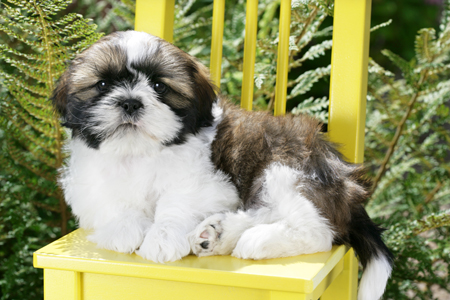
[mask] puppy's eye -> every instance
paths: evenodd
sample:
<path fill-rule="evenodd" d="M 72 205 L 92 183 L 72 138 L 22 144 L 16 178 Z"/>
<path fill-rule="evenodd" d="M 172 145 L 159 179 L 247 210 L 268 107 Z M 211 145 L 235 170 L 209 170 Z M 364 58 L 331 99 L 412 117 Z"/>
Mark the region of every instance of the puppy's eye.
<path fill-rule="evenodd" d="M 156 82 L 153 87 L 156 93 L 160 94 L 164 94 L 167 90 L 167 86 L 163 83 L 159 82 Z"/>
<path fill-rule="evenodd" d="M 108 87 L 108 85 L 106 81 L 102 80 L 103 81 L 99 81 L 96 85 L 97 89 L 101 92 L 107 91 L 106 90 Z"/>

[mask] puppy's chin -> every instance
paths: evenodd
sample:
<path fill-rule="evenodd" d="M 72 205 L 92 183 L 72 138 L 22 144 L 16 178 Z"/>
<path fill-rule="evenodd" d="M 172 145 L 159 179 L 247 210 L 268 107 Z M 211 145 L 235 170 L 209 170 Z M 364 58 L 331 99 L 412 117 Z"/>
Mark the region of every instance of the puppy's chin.
<path fill-rule="evenodd" d="M 126 156 L 152 156 L 158 153 L 164 148 L 164 144 L 157 138 L 136 127 L 136 125 L 126 124 L 120 126 L 117 131 L 113 136 L 106 139 L 100 144 L 98 151 L 105 155 Z"/>
<path fill-rule="evenodd" d="M 158 153 L 172 141 L 177 138 L 177 134 L 183 126 L 176 116 L 171 116 L 166 114 L 166 118 L 161 117 L 165 115 L 159 110 L 159 115 L 147 116 L 140 119 L 135 122 L 125 122 L 117 126 L 113 132 L 107 135 L 103 141 L 99 145 L 98 150 L 103 154 L 121 156 L 152 156 Z"/>

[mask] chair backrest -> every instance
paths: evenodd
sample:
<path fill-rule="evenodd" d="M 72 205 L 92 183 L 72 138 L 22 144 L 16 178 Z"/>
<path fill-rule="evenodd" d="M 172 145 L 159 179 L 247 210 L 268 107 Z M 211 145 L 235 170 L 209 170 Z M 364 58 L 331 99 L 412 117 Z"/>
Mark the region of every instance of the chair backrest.
<path fill-rule="evenodd" d="M 341 151 L 348 161 L 355 163 L 363 163 L 366 97 L 367 87 L 368 50 L 369 44 L 371 0 L 335 0 L 333 28 L 333 39 L 330 90 L 330 100 L 328 133 L 331 140 L 341 144 Z M 174 6 L 176 0 L 136 0 L 136 11 L 135 30 L 148 32 L 172 42 L 173 38 Z M 246 14 L 243 80 L 241 98 L 241 107 L 251 111 L 252 105 L 254 82 L 254 72 L 256 45 L 258 6 L 258 0 L 247 0 L 246 7 Z M 281 0 L 280 8 L 279 36 L 275 101 L 275 115 L 281 115 L 285 113 L 286 103 L 291 7 L 291 0 Z M 214 0 L 212 34 L 211 57 L 210 68 L 213 81 L 219 86 L 221 71 L 225 0 Z"/>

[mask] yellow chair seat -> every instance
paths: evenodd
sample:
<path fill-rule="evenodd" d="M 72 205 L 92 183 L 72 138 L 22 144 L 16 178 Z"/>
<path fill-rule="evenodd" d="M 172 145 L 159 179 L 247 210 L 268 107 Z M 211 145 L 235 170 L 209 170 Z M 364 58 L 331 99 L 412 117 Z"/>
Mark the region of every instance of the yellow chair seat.
<path fill-rule="evenodd" d="M 357 268 L 357 263 L 352 250 L 344 246 L 335 246 L 328 252 L 284 258 L 257 261 L 240 259 L 229 256 L 218 256 L 198 258 L 194 256 L 189 256 L 180 261 L 163 264 L 154 263 L 143 259 L 135 254 L 125 254 L 97 248 L 97 246 L 86 239 L 87 232 L 81 228 L 34 252 L 34 267 L 44 269 L 44 295 L 46 300 L 81 299 L 85 300 L 118 299 L 239 299 L 317 299 L 323 294 L 322 299 L 348 299 L 353 298 Z"/>

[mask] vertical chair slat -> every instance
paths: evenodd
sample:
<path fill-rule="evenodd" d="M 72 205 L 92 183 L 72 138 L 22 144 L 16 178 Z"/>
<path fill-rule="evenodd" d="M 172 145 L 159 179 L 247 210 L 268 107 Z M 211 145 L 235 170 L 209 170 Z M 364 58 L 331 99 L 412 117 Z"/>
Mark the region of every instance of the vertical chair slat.
<path fill-rule="evenodd" d="M 211 78 L 216 86 L 220 87 L 220 86 L 222 55 L 223 33 L 224 25 L 225 0 L 215 0 L 213 4 L 213 13 L 212 36 L 210 66 Z"/>
<path fill-rule="evenodd" d="M 175 0 L 136 0 L 135 29 L 137 31 L 142 31 L 147 32 L 162 38 L 170 42 L 173 42 L 174 7 Z M 149 20 L 149 16 L 151 16 L 151 20 Z"/>
<path fill-rule="evenodd" d="M 284 115 L 286 108 L 287 84 L 288 79 L 289 47 L 290 27 L 291 5 L 291 0 L 281 0 L 280 11 L 279 36 L 278 49 L 277 68 L 276 83 L 274 111 L 274 115 Z"/>
<path fill-rule="evenodd" d="M 241 96 L 241 107 L 247 110 L 252 110 L 253 99 L 254 77 L 254 71 L 256 51 L 256 45 L 258 13 L 258 0 L 248 0 L 246 6 L 245 40 L 244 49 L 244 59 L 243 78 Z"/>
<path fill-rule="evenodd" d="M 351 163 L 363 163 L 364 145 L 365 111 L 366 105 L 368 59 L 370 27 L 371 0 L 336 0 L 334 12 L 332 59 L 330 90 L 330 104 L 328 128 L 330 139 L 343 145 L 340 150 Z"/>

